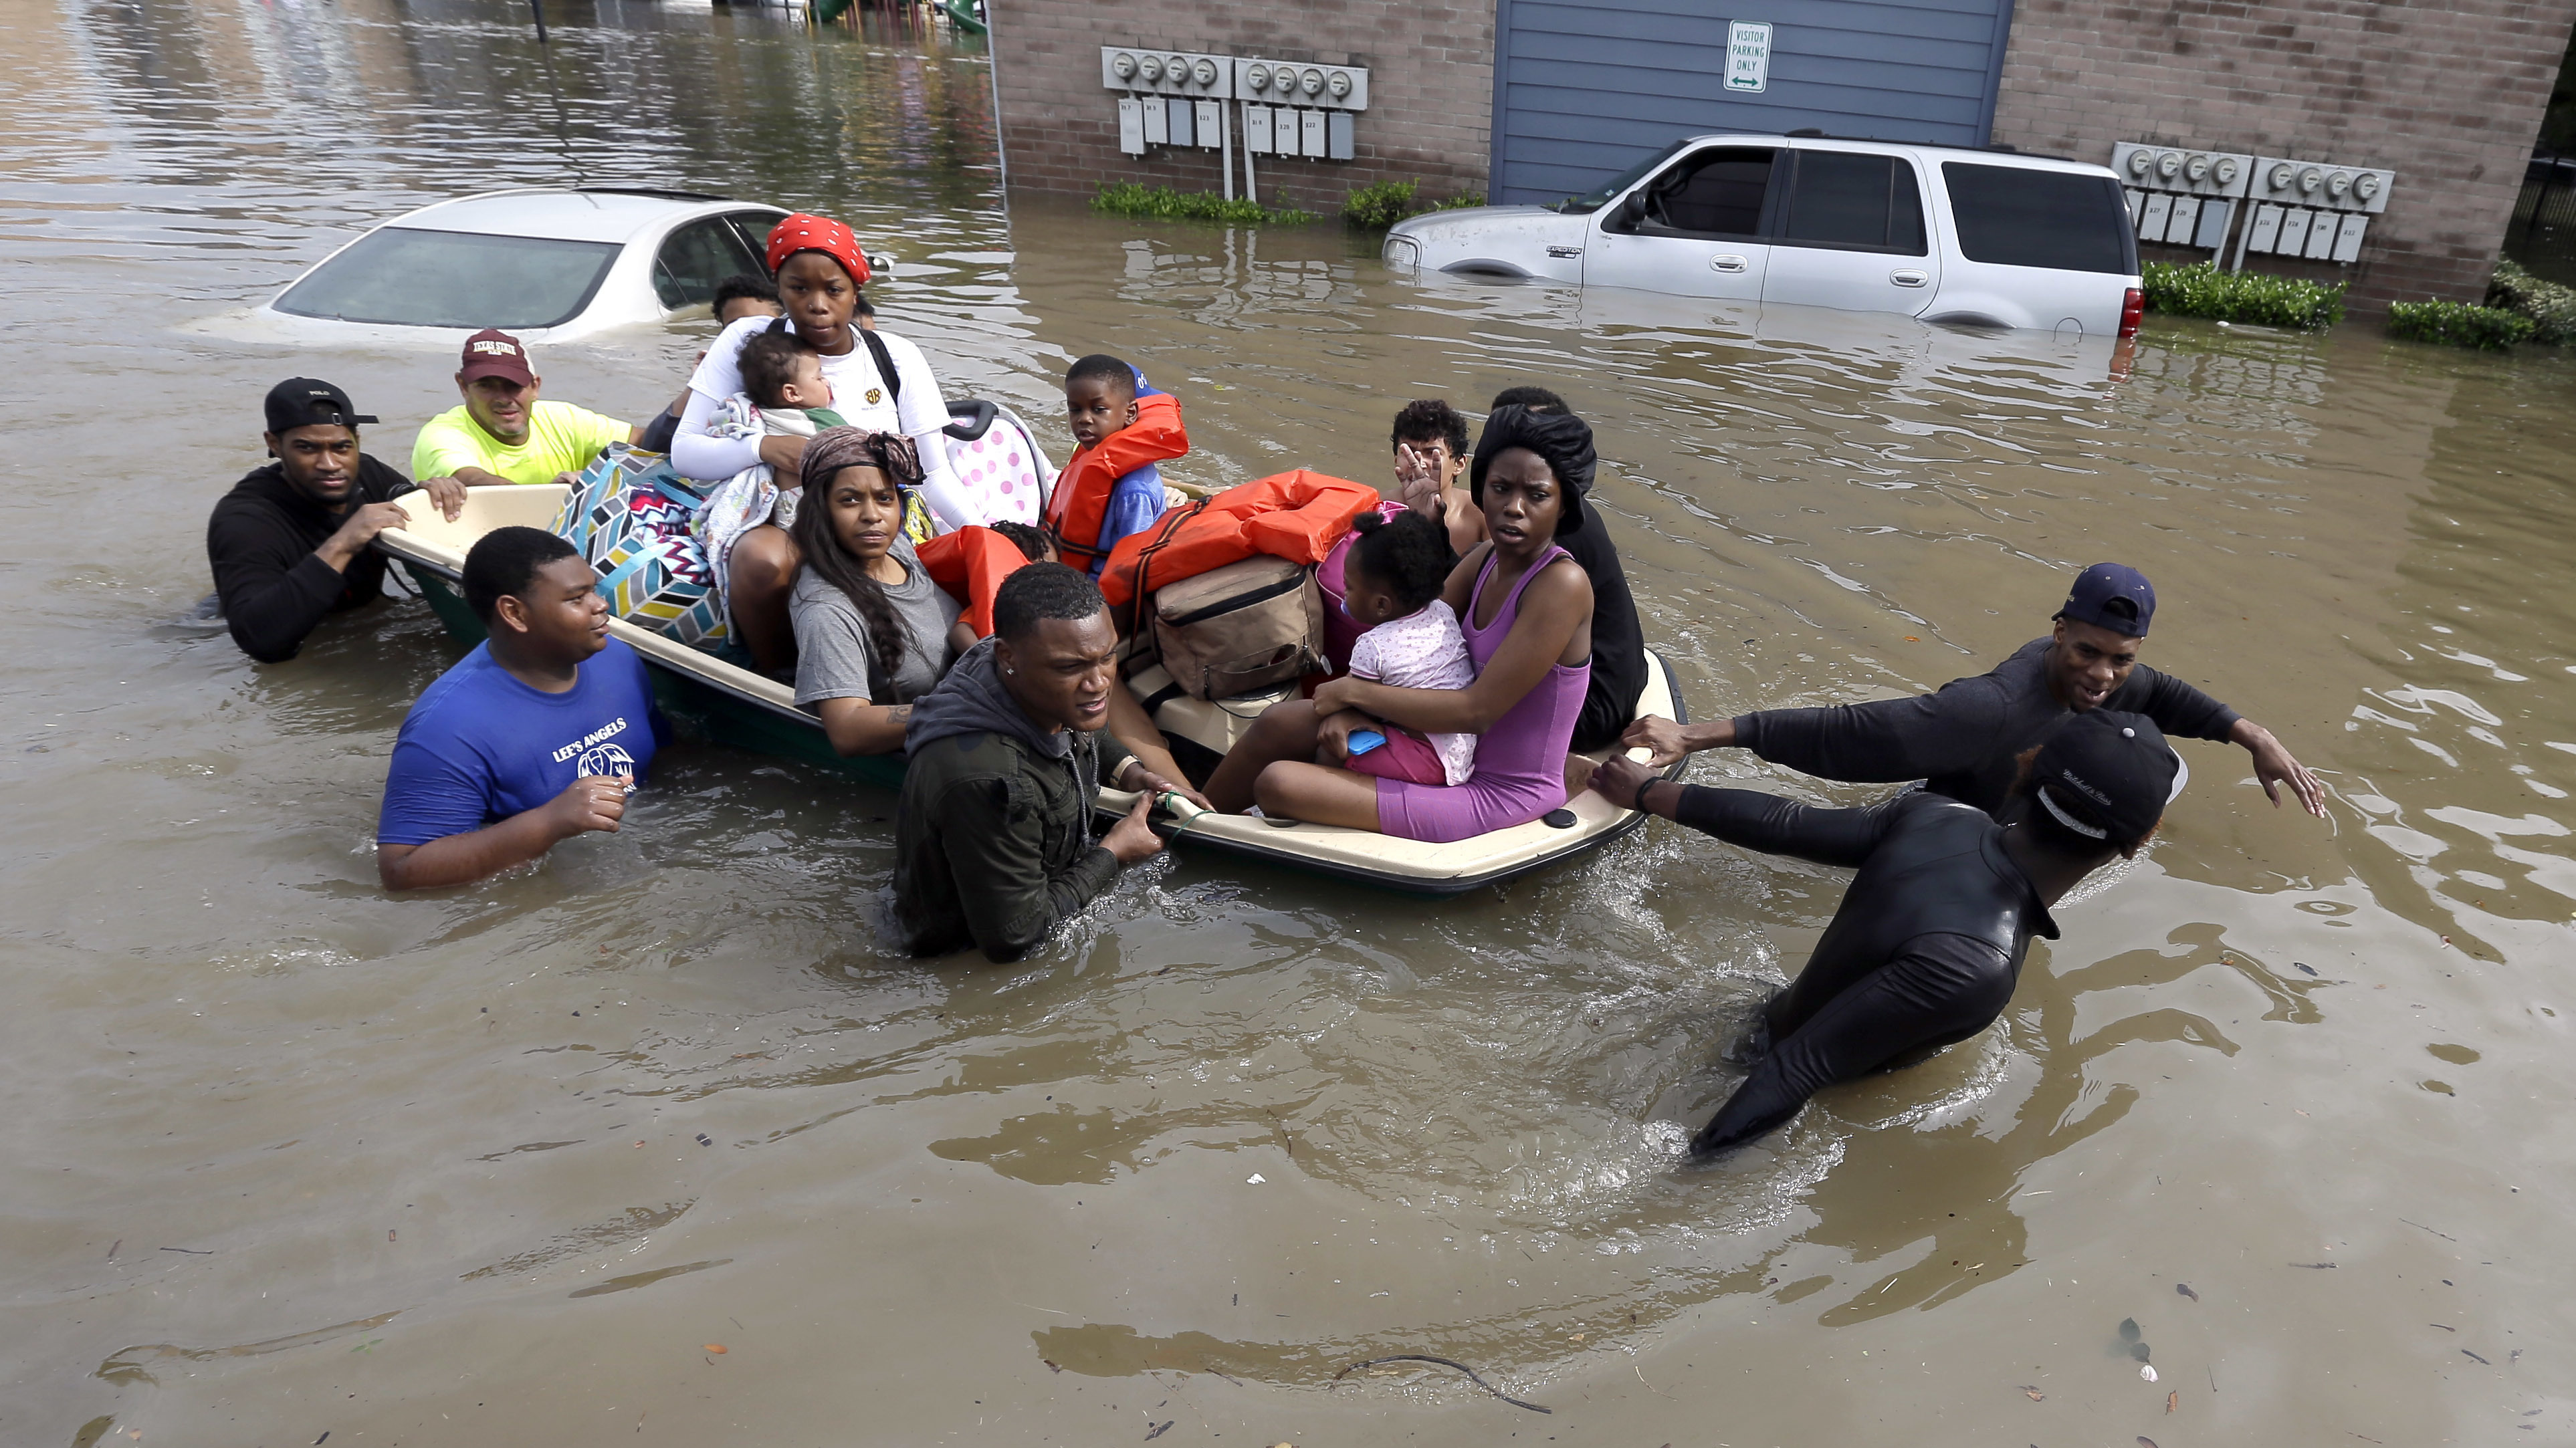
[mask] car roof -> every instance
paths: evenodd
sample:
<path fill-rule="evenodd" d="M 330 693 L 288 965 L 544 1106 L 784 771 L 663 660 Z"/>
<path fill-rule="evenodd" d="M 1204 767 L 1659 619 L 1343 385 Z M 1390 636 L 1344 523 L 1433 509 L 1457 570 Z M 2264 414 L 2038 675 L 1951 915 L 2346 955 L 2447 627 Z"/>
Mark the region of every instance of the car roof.
<path fill-rule="evenodd" d="M 1814 131 L 1782 133 L 1742 132 L 1712 133 L 1690 137 L 1684 144 L 1693 145 L 1711 141 L 1777 144 L 1785 141 L 1794 146 L 1829 146 L 1852 145 L 1885 148 L 1892 151 L 1935 153 L 1979 163 L 2104 175 L 2115 175 L 2105 164 L 2083 162 L 2070 158 L 2022 152 L 2008 147 L 1976 147 L 1927 142 L 1827 135 Z"/>
<path fill-rule="evenodd" d="M 643 188 L 581 187 L 573 188 L 525 188 L 479 194 L 436 203 L 391 220 L 385 225 L 413 229 L 619 243 L 690 216 L 735 209 L 756 209 L 765 213 L 782 214 L 781 208 L 704 193 Z"/>

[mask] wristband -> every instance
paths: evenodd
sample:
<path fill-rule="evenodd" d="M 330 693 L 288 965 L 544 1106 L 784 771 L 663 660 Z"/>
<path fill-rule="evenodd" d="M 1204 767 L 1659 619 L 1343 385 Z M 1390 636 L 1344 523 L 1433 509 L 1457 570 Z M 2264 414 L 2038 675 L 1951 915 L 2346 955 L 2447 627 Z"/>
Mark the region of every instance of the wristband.
<path fill-rule="evenodd" d="M 1646 802 L 1646 794 L 1653 784 L 1659 781 L 1660 777 L 1650 774 L 1640 783 L 1635 793 L 1631 808 L 1638 812 L 1648 812 Z"/>

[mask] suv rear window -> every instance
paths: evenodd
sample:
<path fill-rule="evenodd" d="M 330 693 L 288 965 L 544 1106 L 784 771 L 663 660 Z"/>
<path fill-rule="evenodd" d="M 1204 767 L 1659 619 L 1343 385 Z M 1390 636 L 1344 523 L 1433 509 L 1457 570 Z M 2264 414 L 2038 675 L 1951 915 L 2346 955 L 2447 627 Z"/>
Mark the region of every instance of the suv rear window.
<path fill-rule="evenodd" d="M 1919 186 L 1913 166 L 1901 158 L 1882 155 L 1811 150 L 1796 152 L 1797 163 L 1780 240 L 1828 247 L 1922 255 L 1927 253 Z"/>
<path fill-rule="evenodd" d="M 275 304 L 280 311 L 296 315 L 369 323 L 475 329 L 547 328 L 572 320 L 589 302 L 621 248 L 616 244 L 385 227 L 364 237 L 291 287 Z"/>
<path fill-rule="evenodd" d="M 1945 161 L 1941 167 L 1963 255 L 1969 260 L 1987 263 L 2125 275 L 2137 272 L 2134 236 L 2118 183 L 2114 179 L 2026 168 Z"/>

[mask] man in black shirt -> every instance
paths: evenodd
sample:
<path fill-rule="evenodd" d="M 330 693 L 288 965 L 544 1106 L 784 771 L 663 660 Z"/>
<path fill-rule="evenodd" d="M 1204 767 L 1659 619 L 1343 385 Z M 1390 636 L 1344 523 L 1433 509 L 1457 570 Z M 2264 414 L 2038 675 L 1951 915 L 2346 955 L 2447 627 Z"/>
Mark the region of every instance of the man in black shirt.
<path fill-rule="evenodd" d="M 1677 785 L 1621 755 L 1594 773 L 1592 787 L 1619 805 L 1651 811 L 1740 846 L 1858 870 L 1796 981 L 1766 1004 L 1748 1078 L 1691 1142 L 1695 1157 L 1724 1151 L 1785 1124 L 1816 1090 L 1909 1063 L 1985 1030 L 2008 1005 L 2031 938 L 2059 936 L 2048 909 L 2097 867 L 2133 853 L 2152 834 L 2181 774 L 2180 762 L 2151 719 L 2098 708 L 2068 722 L 2032 754 L 2010 797 L 2032 804 L 2001 826 L 1988 813 L 1929 791 L 1909 791 L 1862 809 L 1817 809 L 1759 792 Z"/>
<path fill-rule="evenodd" d="M 2123 565 L 2101 562 L 2079 576 L 2049 638 L 2034 640 L 1988 674 L 1955 680 L 1932 695 L 1832 707 L 1764 711 L 1697 726 L 1648 717 L 1628 728 L 1624 743 L 1649 749 L 1656 769 L 1699 749 L 1733 746 L 1820 778 L 1857 783 L 1926 780 L 1926 789 L 1995 814 L 2005 804 L 2021 752 L 2042 743 L 2071 718 L 2103 708 L 2143 713 L 2167 735 L 2237 743 L 2251 753 L 2258 781 L 2277 807 L 2284 783 L 2311 814 L 2324 817 L 2321 785 L 2271 733 L 2193 687 L 2136 662 L 2156 608 L 2153 588 L 2142 574 Z"/>
<path fill-rule="evenodd" d="M 384 528 L 408 524 L 411 516 L 391 499 L 416 489 L 401 474 L 360 451 L 357 426 L 378 421 L 356 413 L 345 391 L 317 379 L 292 378 L 273 387 L 265 400 L 267 450 L 277 460 L 248 474 L 216 504 L 207 527 L 208 555 L 223 615 L 238 646 L 259 662 L 291 659 L 324 615 L 368 604 L 381 595 L 386 560 L 367 546 Z M 455 519 L 463 502 L 463 486 L 450 477 L 419 485 L 448 519 Z"/>

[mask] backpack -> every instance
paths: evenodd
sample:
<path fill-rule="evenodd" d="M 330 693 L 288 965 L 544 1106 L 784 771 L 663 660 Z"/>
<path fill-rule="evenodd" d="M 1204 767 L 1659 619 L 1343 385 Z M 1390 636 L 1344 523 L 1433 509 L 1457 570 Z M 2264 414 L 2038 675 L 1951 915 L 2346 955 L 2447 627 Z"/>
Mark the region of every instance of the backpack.
<path fill-rule="evenodd" d="M 1322 597 L 1311 569 L 1275 556 L 1258 555 L 1165 586 L 1152 593 L 1152 634 L 1164 668 L 1181 690 L 1197 700 L 1223 699 L 1268 690 L 1321 670 Z"/>

